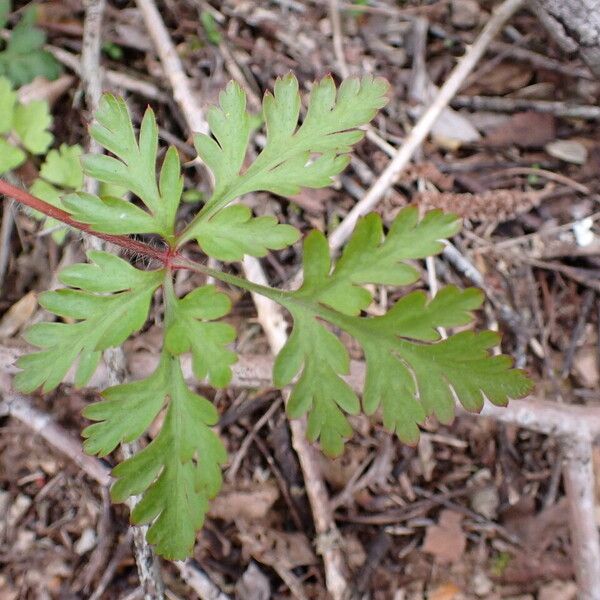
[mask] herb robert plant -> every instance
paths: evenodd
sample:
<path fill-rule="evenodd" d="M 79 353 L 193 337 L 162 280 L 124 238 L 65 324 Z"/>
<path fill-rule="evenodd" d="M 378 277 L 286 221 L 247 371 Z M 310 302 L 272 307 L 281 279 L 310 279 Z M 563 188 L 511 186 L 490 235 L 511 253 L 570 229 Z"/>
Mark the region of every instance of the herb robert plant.
<path fill-rule="evenodd" d="M 485 397 L 499 406 L 530 391 L 531 383 L 505 356 L 491 356 L 490 349 L 500 341 L 495 333 L 465 331 L 441 340 L 438 329 L 468 325 L 483 299 L 479 290 L 445 287 L 431 300 L 421 290 L 405 294 L 384 316 L 364 316 L 372 298 L 366 284 L 402 286 L 417 282 L 419 272 L 408 261 L 440 253 L 444 239 L 457 233 L 460 223 L 455 216 L 432 210 L 420 220 L 416 208 L 403 209 L 385 231 L 380 216 L 372 213 L 362 218 L 337 262 L 332 261 L 326 237 L 319 231 L 311 231 L 303 241 L 304 281 L 296 292 L 260 286 L 225 271 L 214 270 L 184 258 L 178 249 L 194 239 L 205 254 L 228 263 L 287 247 L 300 239 L 300 231 L 271 217 L 254 217 L 246 205 L 233 202 L 242 195 L 262 190 L 289 197 L 304 187 L 323 188 L 348 165 L 351 147 L 364 137 L 361 129 L 386 102 L 387 82 L 369 77 L 345 80 L 337 90 L 331 76 L 313 84 L 305 116 L 299 126 L 301 100 L 294 75 L 277 79 L 273 94 L 266 94 L 263 107 L 267 143 L 256 159 L 244 168 L 252 128 L 244 91 L 233 81 L 220 95 L 220 106 L 209 109 L 208 119 L 212 135 L 195 135 L 198 156 L 214 174 L 214 193 L 182 231 L 175 229 L 183 185 L 177 150 L 168 148 L 157 177 L 158 130 L 153 111 L 147 109 L 137 138 L 124 100 L 104 95 L 90 133 L 110 154 L 83 157 L 84 172 L 103 183 L 125 188 L 137 201 L 77 192 L 64 196 L 52 216 L 130 248 L 136 241 L 122 242 L 129 234 L 155 234 L 165 241 L 163 269 L 142 271 L 115 255 L 89 251 L 89 263 L 66 267 L 59 276 L 66 288 L 41 294 L 40 304 L 63 320 L 33 325 L 25 337 L 40 350 L 20 359 L 16 383 L 22 391 L 53 390 L 76 363 L 75 384 L 85 386 L 94 372 L 105 349 L 119 345 L 144 326 L 157 289 L 164 304 L 164 338 L 157 369 L 147 378 L 104 390 L 102 400 L 85 408 L 85 416 L 95 422 L 84 430 L 86 451 L 103 456 L 143 435 L 162 409 L 166 413 L 160 432 L 142 451 L 115 467 L 112 498 L 119 503 L 132 495 L 142 495 L 131 516 L 134 523 L 150 525 L 147 536 L 160 555 L 177 560 L 191 554 L 197 530 L 202 526 L 209 500 L 221 487 L 221 467 L 228 460 L 222 442 L 211 428 L 219 421 L 216 407 L 189 387 L 181 373 L 181 355 L 191 351 L 194 377 L 221 388 L 230 382 L 235 330 L 219 320 L 232 309 L 227 294 L 208 284 L 178 298 L 173 286 L 173 270 L 190 267 L 226 284 L 267 296 L 286 309 L 293 323 L 288 342 L 276 358 L 273 379 L 276 386 L 294 385 L 286 411 L 292 419 L 308 415 L 308 436 L 330 455 L 339 455 L 352 431 L 347 415 L 380 413 L 384 426 L 410 445 L 417 442 L 420 424 L 430 414 L 447 424 L 453 417 L 455 396 L 467 410 L 480 410 Z M 342 330 L 356 340 L 363 350 L 366 368 L 362 403 L 343 378 L 349 372 L 349 353 L 333 331 Z"/>

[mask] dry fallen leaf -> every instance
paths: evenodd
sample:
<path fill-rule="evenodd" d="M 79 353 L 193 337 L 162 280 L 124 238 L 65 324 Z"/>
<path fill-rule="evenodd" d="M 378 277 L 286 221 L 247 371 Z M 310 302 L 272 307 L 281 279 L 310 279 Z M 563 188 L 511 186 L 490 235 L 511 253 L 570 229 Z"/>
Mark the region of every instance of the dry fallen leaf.
<path fill-rule="evenodd" d="M 476 26 L 479 22 L 481 14 L 481 10 L 479 4 L 476 0 L 452 0 L 451 5 L 451 22 L 453 26 L 459 29 L 470 29 Z"/>
<path fill-rule="evenodd" d="M 315 564 L 318 562 L 306 535 L 299 532 L 285 532 L 264 527 L 260 525 L 250 525 L 240 524 L 239 535 L 245 555 L 254 557 L 257 561 L 270 566 L 279 565 L 287 569 L 293 569 L 297 567 Z"/>
<path fill-rule="evenodd" d="M 428 593 L 428 600 L 458 600 L 458 596 L 461 594 L 461 590 L 453 583 L 449 582 L 444 584 L 443 584 Z"/>
<path fill-rule="evenodd" d="M 464 90 L 464 94 L 479 94 L 500 95 L 521 89 L 527 85 L 532 79 L 532 72 L 528 65 L 512 61 L 506 61 L 497 65 L 491 70 L 478 76 L 476 80 Z"/>
<path fill-rule="evenodd" d="M 441 564 L 448 564 L 458 561 L 462 556 L 466 548 L 466 537 L 461 527 L 462 515 L 452 510 L 446 509 L 440 513 L 439 520 L 437 525 L 431 525 L 427 528 L 422 550 L 427 553 L 432 554 L 437 562 Z"/>
<path fill-rule="evenodd" d="M 0 322 L 0 338 L 7 338 L 12 336 L 27 323 L 33 314 L 37 306 L 37 295 L 34 291 L 28 293 L 20 299 L 7 310 Z"/>
<path fill-rule="evenodd" d="M 556 580 L 543 585 L 540 589 L 538 595 L 538 600 L 576 600 L 577 596 L 577 587 L 573 581 L 560 581 Z"/>
<path fill-rule="evenodd" d="M 269 580 L 256 565 L 253 561 L 246 570 L 235 586 L 236 596 L 239 600 L 269 600 L 271 597 L 271 590 Z"/>
<path fill-rule="evenodd" d="M 574 375 L 580 384 L 585 387 L 591 389 L 596 389 L 600 381 L 600 374 L 598 366 L 597 348 L 592 345 L 587 345 L 577 350 L 574 358 L 572 370 Z"/>
<path fill-rule="evenodd" d="M 212 518 L 219 518 L 229 521 L 234 521 L 240 519 L 244 519 L 250 521 L 254 521 L 262 519 L 268 514 L 279 495 L 279 489 L 274 483 L 266 482 L 256 489 L 244 490 L 227 490 L 226 488 L 213 500 L 209 513 Z"/>
<path fill-rule="evenodd" d="M 549 155 L 564 161 L 580 165 L 585 164 L 588 154 L 587 148 L 580 142 L 575 140 L 556 140 L 546 144 L 545 149 Z"/>
<path fill-rule="evenodd" d="M 507 122 L 500 126 L 489 131 L 484 141 L 487 145 L 504 147 L 505 146 L 516 145 L 522 148 L 537 148 L 542 147 L 555 139 L 556 135 L 556 128 L 554 116 L 549 114 L 532 112 L 525 112 L 515 113 Z"/>

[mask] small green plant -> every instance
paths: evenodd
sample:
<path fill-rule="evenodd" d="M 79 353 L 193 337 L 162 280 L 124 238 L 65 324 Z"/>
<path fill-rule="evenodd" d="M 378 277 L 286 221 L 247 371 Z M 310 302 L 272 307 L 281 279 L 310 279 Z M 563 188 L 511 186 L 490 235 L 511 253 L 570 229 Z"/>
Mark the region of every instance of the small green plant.
<path fill-rule="evenodd" d="M 46 39 L 45 32 L 35 27 L 36 11 L 33 7 L 24 12 L 23 16 L 19 22 L 13 29 L 10 37 L 0 52 L 0 76 L 6 76 L 15 86 L 20 86 L 30 82 L 37 76 L 42 76 L 52 80 L 56 79 L 60 74 L 61 70 L 60 65 L 51 53 L 43 49 Z M 0 0 L 0 29 L 5 27 L 12 8 L 10 0 Z"/>
<path fill-rule="evenodd" d="M 35 100 L 25 104 L 18 101 L 17 94 L 12 88 L 10 81 L 0 76 L 0 175 L 19 167 L 27 160 L 27 153 L 35 155 L 45 155 L 53 140 L 53 135 L 48 131 L 52 121 L 47 101 Z"/>
<path fill-rule="evenodd" d="M 62 209 L 61 196 L 68 192 L 81 190 L 83 183 L 83 172 L 81 162 L 82 149 L 79 145 L 69 146 L 63 143 L 58 149 L 48 150 L 55 139 L 50 131 L 53 122 L 48 103 L 44 100 L 35 100 L 25 104 L 19 101 L 10 81 L 4 77 L 0 77 L 0 175 L 13 171 L 25 163 L 29 154 L 43 159 L 38 176 L 30 188 L 30 192 L 37 197 L 54 206 Z M 33 216 L 44 221 L 44 229 L 50 230 L 55 241 L 62 243 L 66 234 L 66 229 L 60 221 L 43 215 L 38 211 L 33 211 Z"/>
<path fill-rule="evenodd" d="M 75 192 L 62 198 L 63 211 L 0 182 L 0 191 L 68 224 L 160 261 L 161 268 L 144 271 L 107 252 L 89 252 L 90 264 L 70 265 L 59 274 L 67 288 L 41 294 L 40 305 L 64 320 L 35 324 L 25 338 L 41 350 L 20 359 L 16 385 L 25 392 L 53 390 L 76 363 L 75 384 L 85 386 L 106 349 L 119 345 L 144 326 L 156 291 L 162 287 L 164 341 L 158 366 L 148 378 L 112 387 L 102 392 L 103 400 L 86 407 L 84 415 L 95 422 L 83 431 L 86 451 L 103 456 L 143 435 L 162 410 L 165 416 L 159 434 L 137 454 L 114 468 L 113 500 L 142 496 L 132 514 L 132 522 L 149 524 L 148 539 L 167 558 L 180 559 L 190 554 L 209 502 L 221 486 L 221 468 L 227 458 L 223 445 L 212 429 L 219 417 L 213 404 L 187 387 L 180 364 L 182 354 L 191 352 L 195 378 L 221 388 L 230 382 L 235 330 L 219 320 L 232 309 L 228 295 L 214 286 L 204 285 L 179 298 L 172 283 L 175 270 L 188 269 L 210 276 L 220 282 L 265 296 L 285 307 L 293 322 L 288 342 L 276 358 L 273 377 L 276 386 L 294 386 L 286 411 L 292 419 L 308 414 L 308 434 L 328 455 L 339 455 L 352 430 L 348 417 L 360 412 L 361 401 L 344 379 L 349 370 L 349 354 L 335 332 L 344 331 L 361 345 L 367 367 L 361 407 L 369 416 L 380 411 L 384 426 L 406 443 L 416 444 L 420 425 L 429 414 L 446 423 L 453 419 L 455 396 L 469 410 L 480 410 L 485 397 L 499 406 L 530 391 L 532 383 L 503 356 L 491 356 L 489 350 L 500 341 L 496 333 L 464 331 L 442 340 L 438 329 L 467 325 L 484 298 L 478 290 L 447 287 L 430 300 L 421 290 L 406 294 L 383 316 L 364 315 L 373 298 L 366 285 L 405 286 L 418 280 L 419 272 L 411 262 L 441 252 L 443 240 L 459 231 L 458 218 L 435 210 L 420 219 L 414 206 L 401 211 L 385 232 L 380 216 L 372 213 L 361 219 L 338 261 L 333 260 L 324 234 L 315 230 L 303 242 L 304 282 L 296 292 L 262 286 L 186 258 L 179 250 L 193 239 L 207 255 L 225 261 L 239 261 L 244 255 L 261 256 L 297 242 L 301 232 L 270 217 L 254 217 L 246 206 L 233 201 L 250 192 L 265 191 L 284 196 L 295 194 L 303 187 L 323 188 L 348 165 L 350 148 L 364 137 L 361 129 L 386 102 L 387 82 L 369 77 L 345 80 L 337 90 L 331 76 L 313 84 L 303 122 L 298 126 L 301 104 L 297 81 L 291 74 L 276 81 L 273 94 L 266 94 L 263 107 L 267 143 L 257 158 L 244 168 L 252 127 L 243 90 L 233 81 L 220 95 L 220 105 L 207 112 L 212 135 L 197 135 L 194 142 L 200 158 L 213 173 L 215 183 L 212 195 L 182 230 L 175 228 L 183 187 L 179 157 L 174 147 L 167 150 L 157 178 L 158 129 L 153 112 L 148 108 L 136 137 L 125 101 L 105 94 L 90 133 L 110 154 L 84 156 L 83 171 L 105 184 L 123 186 L 139 202 Z M 164 240 L 162 249 L 130 238 L 130 234 L 155 234 Z"/>
<path fill-rule="evenodd" d="M 79 145 L 69 146 L 64 143 L 58 149 L 49 150 L 40 169 L 39 176 L 30 187 L 30 191 L 33 195 L 58 208 L 64 208 L 61 201 L 62 196 L 67 193 L 82 190 L 83 182 L 83 171 L 81 163 L 82 149 Z M 52 232 L 53 239 L 59 244 L 63 242 L 67 231 L 63 224 L 59 221 L 50 217 L 45 217 L 37 211 L 34 216 L 44 220 L 44 229 Z"/>

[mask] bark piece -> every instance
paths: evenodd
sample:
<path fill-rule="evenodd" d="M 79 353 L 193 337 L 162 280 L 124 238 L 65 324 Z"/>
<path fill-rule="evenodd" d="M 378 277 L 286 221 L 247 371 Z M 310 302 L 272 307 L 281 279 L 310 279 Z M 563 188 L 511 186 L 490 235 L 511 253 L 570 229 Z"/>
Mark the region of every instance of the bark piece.
<path fill-rule="evenodd" d="M 600 78 L 600 12 L 597 0 L 532 0 L 531 6 L 543 25 L 565 51 L 571 52 L 577 51 L 595 75 Z"/>

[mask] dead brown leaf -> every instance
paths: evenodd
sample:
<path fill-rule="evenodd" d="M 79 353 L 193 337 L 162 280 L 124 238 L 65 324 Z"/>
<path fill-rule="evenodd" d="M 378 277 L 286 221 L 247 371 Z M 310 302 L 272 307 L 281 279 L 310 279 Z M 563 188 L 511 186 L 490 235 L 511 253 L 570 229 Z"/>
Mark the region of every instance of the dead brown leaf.
<path fill-rule="evenodd" d="M 504 124 L 489 131 L 484 141 L 486 145 L 503 147 L 513 145 L 523 148 L 539 148 L 556 139 L 556 126 L 554 116 L 546 113 L 539 113 L 528 111 L 513 114 L 509 120 Z"/>
<path fill-rule="evenodd" d="M 556 580 L 542 586 L 539 591 L 538 600 L 575 600 L 577 596 L 577 587 L 574 582 L 570 581 L 566 582 Z"/>
<path fill-rule="evenodd" d="M 37 306 L 37 294 L 33 291 L 28 293 L 20 299 L 7 310 L 0 322 L 0 338 L 7 338 L 12 336 L 26 324 L 33 314 Z"/>
<path fill-rule="evenodd" d="M 461 592 L 460 588 L 459 588 L 453 583 L 449 582 L 441 585 L 436 588 L 428 593 L 428 600 L 455 600 Z"/>
<path fill-rule="evenodd" d="M 229 521 L 235 521 L 241 519 L 252 521 L 264 519 L 271 509 L 276 500 L 279 498 L 279 490 L 275 483 L 267 482 L 255 489 L 245 490 L 224 489 L 215 499 L 212 503 L 209 514 L 213 518 L 219 518 Z"/>
<path fill-rule="evenodd" d="M 600 381 L 600 373 L 598 367 L 597 346 L 590 345 L 586 345 L 576 351 L 573 363 L 573 373 L 579 383 L 585 387 L 592 389 L 597 388 Z"/>
<path fill-rule="evenodd" d="M 508 530 L 518 536 L 522 541 L 524 546 L 530 550 L 530 554 L 540 556 L 567 525 L 568 514 L 566 498 L 562 498 L 559 502 L 543 510 L 536 515 L 532 515 L 527 509 L 522 512 L 515 510 L 504 514 L 503 523 Z"/>
<path fill-rule="evenodd" d="M 465 93 L 470 94 L 484 94 L 499 95 L 504 94 L 518 90 L 526 86 L 532 78 L 532 70 L 526 65 L 514 62 L 503 62 L 495 66 L 494 69 L 480 75 L 475 82 L 468 87 Z"/>
<path fill-rule="evenodd" d="M 288 569 L 315 564 L 318 562 L 316 557 L 306 536 L 299 532 L 285 532 L 267 528 L 260 525 L 254 525 L 240 524 L 240 532 L 239 536 L 242 543 L 243 551 L 247 556 L 251 556 L 261 563 L 271 566 L 281 566 Z"/>
<path fill-rule="evenodd" d="M 433 555 L 436 561 L 441 564 L 447 564 L 457 562 L 462 556 L 466 548 L 466 537 L 462 529 L 461 524 L 463 516 L 453 510 L 445 509 L 440 514 L 438 524 L 429 526 L 426 531 L 425 539 L 422 548 L 423 551 Z"/>

